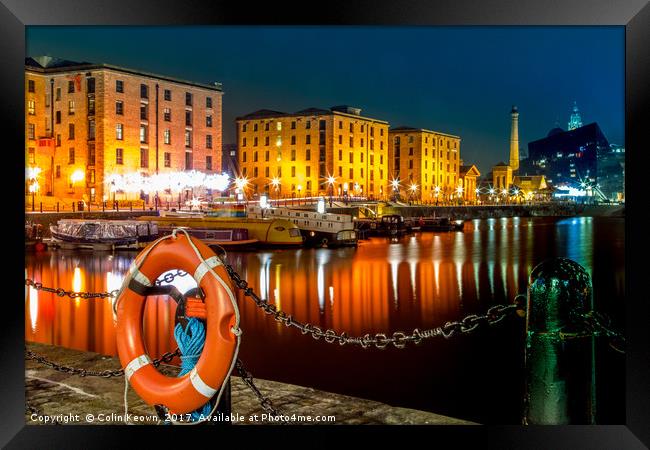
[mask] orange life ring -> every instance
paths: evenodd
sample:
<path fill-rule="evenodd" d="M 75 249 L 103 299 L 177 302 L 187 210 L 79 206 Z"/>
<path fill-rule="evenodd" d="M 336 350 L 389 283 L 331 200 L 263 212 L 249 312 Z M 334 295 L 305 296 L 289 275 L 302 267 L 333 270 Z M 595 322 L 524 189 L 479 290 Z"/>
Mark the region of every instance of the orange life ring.
<path fill-rule="evenodd" d="M 232 370 L 238 349 L 239 337 L 239 315 L 231 284 L 222 263 L 211 249 L 200 241 L 180 232 L 176 235 L 164 237 L 150 244 L 136 258 L 129 271 L 117 300 L 117 346 L 119 357 L 127 379 L 138 394 L 148 405 L 163 405 L 175 413 L 188 413 L 200 407 L 216 394 Z M 205 304 L 207 327 L 205 346 L 199 359 L 192 371 L 182 377 L 174 378 L 163 375 L 152 365 L 143 341 L 143 315 L 146 298 L 143 294 L 144 289 L 151 286 L 160 275 L 172 269 L 180 269 L 193 276 L 205 295 Z"/>

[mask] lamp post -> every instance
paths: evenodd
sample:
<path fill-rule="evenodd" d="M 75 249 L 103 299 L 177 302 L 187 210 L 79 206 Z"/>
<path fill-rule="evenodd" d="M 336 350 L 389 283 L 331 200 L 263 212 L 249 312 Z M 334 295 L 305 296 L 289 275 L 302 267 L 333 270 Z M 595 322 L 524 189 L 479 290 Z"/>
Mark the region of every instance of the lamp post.
<path fill-rule="evenodd" d="M 399 179 L 394 179 L 391 181 L 391 185 L 393 189 L 393 201 L 397 202 L 398 198 L 399 191 L 399 187 L 400 183 Z"/>
<path fill-rule="evenodd" d="M 273 186 L 276 193 L 276 197 L 278 198 L 279 201 L 280 196 L 279 192 L 280 186 L 281 183 L 279 178 L 278 177 L 274 177 L 271 182 L 272 187 Z"/>
<path fill-rule="evenodd" d="M 462 201 L 463 188 L 462 186 L 458 186 L 456 190 L 458 197 L 458 204 L 461 205 Z"/>
<path fill-rule="evenodd" d="M 335 177 L 334 177 L 330 175 L 327 179 L 327 181 L 329 189 L 329 200 L 330 208 L 332 207 L 332 203 L 333 189 L 335 181 Z"/>
<path fill-rule="evenodd" d="M 301 195 L 302 185 L 297 185 L 298 197 L 298 205 L 302 204 L 301 203 Z"/>
<path fill-rule="evenodd" d="M 410 187 L 410 191 L 411 203 L 415 197 L 417 190 L 418 187 L 416 183 L 412 183 Z"/>
<path fill-rule="evenodd" d="M 495 190 L 492 188 L 490 188 L 488 192 L 489 192 L 490 196 L 490 201 L 493 202 L 494 202 L 494 196 Z"/>
<path fill-rule="evenodd" d="M 72 193 L 74 199 L 74 186 L 77 181 L 82 181 L 85 177 L 84 173 L 82 170 L 78 169 L 72 173 L 70 177 Z"/>
<path fill-rule="evenodd" d="M 31 193 L 32 201 L 32 212 L 35 208 L 35 195 L 39 188 L 39 184 L 37 178 L 42 169 L 35 167 L 31 167 L 33 168 L 28 168 L 27 172 L 28 186 L 28 192 Z"/>

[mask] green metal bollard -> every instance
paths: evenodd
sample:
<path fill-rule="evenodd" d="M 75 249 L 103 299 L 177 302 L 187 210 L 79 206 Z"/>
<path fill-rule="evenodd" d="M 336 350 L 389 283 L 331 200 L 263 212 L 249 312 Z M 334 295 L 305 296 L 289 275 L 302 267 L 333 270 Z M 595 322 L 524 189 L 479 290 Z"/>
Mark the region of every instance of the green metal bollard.
<path fill-rule="evenodd" d="M 595 339 L 579 316 L 593 310 L 592 285 L 590 276 L 582 266 L 572 260 L 564 258 L 552 258 L 541 263 L 533 269 L 529 277 L 526 329 L 526 387 L 523 425 L 595 424 L 596 407 L 595 400 Z"/>

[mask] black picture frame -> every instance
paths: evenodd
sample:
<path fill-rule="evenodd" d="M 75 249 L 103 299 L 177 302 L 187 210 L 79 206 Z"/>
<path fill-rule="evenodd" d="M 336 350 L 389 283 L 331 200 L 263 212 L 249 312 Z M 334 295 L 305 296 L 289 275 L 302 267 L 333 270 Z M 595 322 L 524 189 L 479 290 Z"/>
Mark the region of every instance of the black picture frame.
<path fill-rule="evenodd" d="M 434 2 L 423 0 L 374 0 L 329 2 L 320 4 L 293 1 L 256 3 L 219 1 L 123 0 L 0 0 L 0 75 L 4 89 L 0 109 L 3 127 L 5 187 L 3 207 L 5 274 L 4 319 L 2 323 L 2 382 L 0 392 L 3 413 L 0 423 L 0 444 L 9 448 L 113 448 L 124 445 L 134 446 L 137 438 L 163 439 L 168 445 L 196 446 L 206 437 L 212 445 L 236 444 L 252 438 L 264 438 L 266 445 L 281 446 L 289 444 L 319 447 L 324 444 L 341 445 L 353 438 L 385 440 L 388 433 L 400 435 L 400 446 L 427 444 L 437 448 L 443 440 L 455 447 L 473 441 L 480 447 L 507 448 L 635 449 L 650 447 L 650 417 L 648 403 L 650 396 L 649 308 L 643 285 L 643 234 L 642 177 L 643 129 L 648 123 L 647 109 L 650 74 L 650 7 L 647 0 L 566 0 L 559 2 L 524 0 L 449 0 Z M 24 263 L 24 250 L 19 239 L 12 237 L 24 226 L 24 205 L 18 192 L 24 187 L 24 92 L 25 26 L 32 25 L 226 25 L 282 24 L 410 26 L 465 25 L 616 25 L 625 27 L 626 115 L 626 193 L 628 208 L 625 230 L 626 236 L 627 383 L 626 425 L 530 427 L 506 426 L 450 427 L 300 427 L 231 427 L 217 431 L 199 427 L 158 427 L 68 426 L 26 426 L 24 419 L 24 306 L 18 301 L 22 296 L 16 257 Z"/>

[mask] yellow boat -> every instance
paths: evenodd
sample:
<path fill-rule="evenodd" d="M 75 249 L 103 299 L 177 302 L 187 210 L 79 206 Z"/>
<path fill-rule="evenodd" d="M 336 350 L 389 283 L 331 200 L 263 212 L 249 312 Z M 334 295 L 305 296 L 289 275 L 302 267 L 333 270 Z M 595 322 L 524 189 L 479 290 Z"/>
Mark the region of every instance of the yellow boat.
<path fill-rule="evenodd" d="M 260 245 L 269 246 L 299 246 L 303 244 L 303 239 L 299 228 L 289 220 L 281 219 L 253 219 L 237 217 L 211 217 L 205 216 L 201 217 L 191 216 L 140 216 L 137 220 L 157 222 L 162 229 L 176 226 L 197 229 L 247 229 L 249 239 L 257 239 Z"/>

